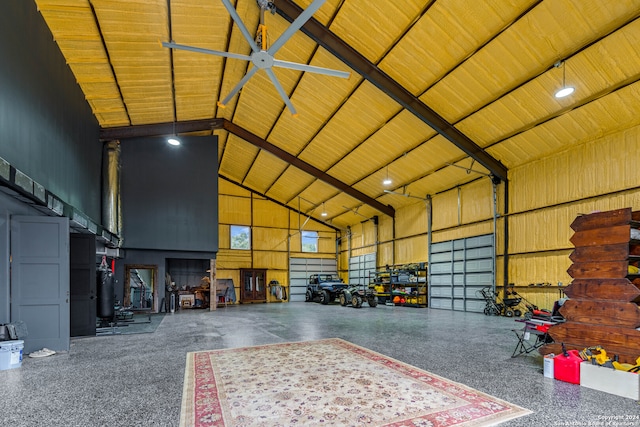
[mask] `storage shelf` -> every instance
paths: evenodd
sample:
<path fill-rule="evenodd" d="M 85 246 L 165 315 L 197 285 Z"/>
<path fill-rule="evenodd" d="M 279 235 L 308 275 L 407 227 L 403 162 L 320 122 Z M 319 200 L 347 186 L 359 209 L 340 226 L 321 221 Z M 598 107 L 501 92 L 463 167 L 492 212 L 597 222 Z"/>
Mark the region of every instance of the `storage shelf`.
<path fill-rule="evenodd" d="M 390 266 L 384 270 L 381 270 L 370 273 L 369 282 L 369 287 L 375 289 L 379 302 L 388 305 L 394 305 L 410 307 L 427 307 L 427 274 L 426 263 L 411 264 Z M 393 303 L 394 297 L 401 297 L 406 302 L 402 303 Z"/>

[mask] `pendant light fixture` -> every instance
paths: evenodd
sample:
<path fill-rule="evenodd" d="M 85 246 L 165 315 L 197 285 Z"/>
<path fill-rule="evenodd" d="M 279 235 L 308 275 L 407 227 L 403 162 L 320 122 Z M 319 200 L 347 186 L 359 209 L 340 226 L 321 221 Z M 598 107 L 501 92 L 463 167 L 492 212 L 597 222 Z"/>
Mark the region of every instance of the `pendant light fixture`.
<path fill-rule="evenodd" d="M 565 61 L 560 61 L 553 65 L 557 68 L 562 67 L 563 75 L 562 88 L 558 90 L 555 94 L 555 98 L 562 98 L 567 96 L 573 93 L 575 89 L 574 87 L 566 85 L 566 66 Z"/>
<path fill-rule="evenodd" d="M 174 146 L 179 146 L 181 143 L 179 139 L 177 138 L 175 130 L 175 120 L 173 123 L 173 135 L 171 136 L 167 139 L 167 143 Z"/>
<path fill-rule="evenodd" d="M 392 180 L 389 177 L 389 168 L 387 165 L 386 172 L 386 177 L 383 181 L 383 185 L 387 186 L 392 184 Z"/>
<path fill-rule="evenodd" d="M 324 201 L 322 204 L 322 210 L 321 215 L 322 217 L 326 217 L 328 214 L 325 209 L 324 205 Z"/>

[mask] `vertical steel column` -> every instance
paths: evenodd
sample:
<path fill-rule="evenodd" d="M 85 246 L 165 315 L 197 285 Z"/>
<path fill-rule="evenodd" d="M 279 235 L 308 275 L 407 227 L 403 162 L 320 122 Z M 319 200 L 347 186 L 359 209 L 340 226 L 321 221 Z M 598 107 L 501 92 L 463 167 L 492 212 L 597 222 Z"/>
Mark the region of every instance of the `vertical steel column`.
<path fill-rule="evenodd" d="M 494 180 L 492 180 L 493 198 L 493 255 L 492 280 L 492 288 L 495 296 L 496 287 L 497 249 L 497 189 L 497 185 Z"/>
<path fill-rule="evenodd" d="M 425 202 L 427 211 L 427 227 L 428 225 L 427 234 L 427 284 L 428 293 L 427 297 L 428 303 L 428 307 L 431 307 L 431 287 L 429 286 L 431 282 L 431 257 L 432 235 L 432 197 L 427 193 Z"/>

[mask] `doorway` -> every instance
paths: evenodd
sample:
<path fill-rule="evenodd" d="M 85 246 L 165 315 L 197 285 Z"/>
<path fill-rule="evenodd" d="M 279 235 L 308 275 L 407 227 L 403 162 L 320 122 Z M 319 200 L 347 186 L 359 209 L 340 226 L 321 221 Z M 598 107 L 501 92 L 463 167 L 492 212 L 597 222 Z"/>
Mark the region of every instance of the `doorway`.
<path fill-rule="evenodd" d="M 127 307 L 134 311 L 147 311 L 156 312 L 156 295 L 157 265 L 125 265 L 125 278 L 124 301 L 124 307 Z"/>
<path fill-rule="evenodd" d="M 266 302 L 266 269 L 240 269 L 241 283 L 241 302 L 243 303 Z"/>

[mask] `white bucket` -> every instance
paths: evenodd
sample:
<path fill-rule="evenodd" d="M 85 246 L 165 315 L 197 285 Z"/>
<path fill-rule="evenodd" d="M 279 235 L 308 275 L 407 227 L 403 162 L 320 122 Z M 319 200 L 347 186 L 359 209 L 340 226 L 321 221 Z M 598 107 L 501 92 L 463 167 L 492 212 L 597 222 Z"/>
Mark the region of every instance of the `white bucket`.
<path fill-rule="evenodd" d="M 10 341 L 0 341 L 0 370 L 5 370 L 10 369 L 17 368 L 21 367 L 24 344 L 24 340 L 12 340 Z"/>

